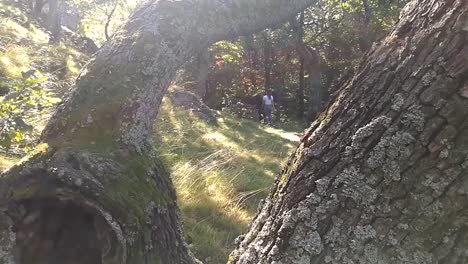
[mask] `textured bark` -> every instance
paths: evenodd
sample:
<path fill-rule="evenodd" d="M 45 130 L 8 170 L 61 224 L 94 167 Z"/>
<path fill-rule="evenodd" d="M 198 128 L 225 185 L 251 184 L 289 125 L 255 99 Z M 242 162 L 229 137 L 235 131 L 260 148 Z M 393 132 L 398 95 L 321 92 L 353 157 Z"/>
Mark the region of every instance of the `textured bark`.
<path fill-rule="evenodd" d="M 230 257 L 230 263 L 285 263 L 468 263 L 468 231 L 468 77 L 468 2 L 463 0 L 424 0 L 410 2 L 402 12 L 400 21 L 381 43 L 375 45 L 361 65 L 355 76 L 346 84 L 330 106 L 306 132 L 299 146 L 279 176 L 245 236 L 239 238 L 237 248 Z"/>
<path fill-rule="evenodd" d="M 119 263 L 147 263 L 182 264 L 195 262 L 182 240 L 178 226 L 174 191 L 169 178 L 153 154 L 150 140 L 154 121 L 162 98 L 177 69 L 192 55 L 221 39 L 252 33 L 283 21 L 307 7 L 313 0 L 284 1 L 280 0 L 236 0 L 230 1 L 208 0 L 161 0 L 147 2 L 136 11 L 122 29 L 114 34 L 112 40 L 104 45 L 82 71 L 70 96 L 66 98 L 46 127 L 36 150 L 21 163 L 12 167 L 0 176 L 0 263 L 66 263 L 108 264 Z"/>

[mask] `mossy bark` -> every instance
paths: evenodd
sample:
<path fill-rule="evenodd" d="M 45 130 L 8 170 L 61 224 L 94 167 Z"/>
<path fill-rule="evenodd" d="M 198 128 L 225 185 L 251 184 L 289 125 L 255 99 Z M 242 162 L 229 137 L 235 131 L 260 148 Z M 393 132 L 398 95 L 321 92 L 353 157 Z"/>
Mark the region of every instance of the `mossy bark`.
<path fill-rule="evenodd" d="M 277 178 L 271 192 L 251 224 L 249 232 L 238 239 L 237 248 L 230 257 L 230 264 L 297 263 L 468 263 L 468 231 L 468 63 L 468 2 L 461 0 L 425 0 L 410 2 L 402 12 L 400 20 L 387 37 L 373 47 L 353 78 L 347 82 L 325 112 L 308 129 L 299 146 Z"/>
<path fill-rule="evenodd" d="M 174 190 L 171 181 L 153 153 L 150 140 L 154 121 L 163 95 L 180 65 L 215 41 L 244 34 L 249 34 L 284 21 L 310 4 L 315 0 L 261 0 L 257 1 L 245 0 L 224 1 L 212 0 L 148 1 L 134 13 L 124 27 L 115 33 L 111 41 L 105 44 L 82 71 L 70 96 L 63 101 L 43 132 L 41 143 L 32 155 L 3 174 L 0 179 L 0 263 L 84 263 L 88 264 L 139 263 L 183 264 L 196 262 L 182 240 L 178 224 Z"/>

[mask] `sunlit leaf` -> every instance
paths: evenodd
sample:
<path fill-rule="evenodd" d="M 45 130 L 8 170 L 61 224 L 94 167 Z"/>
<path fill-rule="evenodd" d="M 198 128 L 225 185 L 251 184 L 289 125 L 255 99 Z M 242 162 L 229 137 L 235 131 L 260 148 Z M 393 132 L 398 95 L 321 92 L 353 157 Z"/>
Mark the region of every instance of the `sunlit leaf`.
<path fill-rule="evenodd" d="M 19 131 L 15 131 L 13 138 L 14 141 L 16 142 L 20 142 L 24 137 L 23 133 Z"/>

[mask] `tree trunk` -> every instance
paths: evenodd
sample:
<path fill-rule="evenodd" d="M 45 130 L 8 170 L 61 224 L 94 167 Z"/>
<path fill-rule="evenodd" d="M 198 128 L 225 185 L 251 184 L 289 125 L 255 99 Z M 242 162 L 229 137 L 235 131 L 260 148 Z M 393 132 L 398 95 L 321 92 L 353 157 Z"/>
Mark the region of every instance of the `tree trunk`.
<path fill-rule="evenodd" d="M 362 0 L 362 3 L 364 11 L 364 21 L 366 25 L 369 25 L 371 21 L 372 17 L 372 11 L 369 4 L 368 0 Z"/>
<path fill-rule="evenodd" d="M 48 29 L 51 33 L 51 35 L 50 42 L 52 43 L 58 40 L 60 34 L 61 28 L 60 16 L 59 11 L 59 0 L 48 0 L 49 7 L 49 11 L 47 15 L 47 25 Z"/>
<path fill-rule="evenodd" d="M 174 190 L 169 178 L 153 153 L 150 141 L 154 122 L 162 97 L 179 67 L 190 57 L 218 40 L 248 34 L 278 24 L 312 4 L 313 0 L 284 1 L 280 0 L 236 0 L 227 2 L 214 0 L 186 1 L 147 1 L 131 17 L 125 26 L 106 43 L 82 71 L 71 94 L 60 106 L 46 127 L 36 150 L 21 163 L 14 166 L 0 176 L 0 262 L 33 263 L 84 263 L 88 264 L 145 263 L 183 264 L 195 262 L 182 240 L 178 225 Z"/>
<path fill-rule="evenodd" d="M 297 106 L 298 110 L 297 112 L 297 116 L 302 119 L 304 116 L 304 100 L 305 74 L 304 63 L 305 57 L 300 54 L 299 55 L 299 86 L 297 92 L 297 98 L 298 102 Z M 293 28 L 297 28 L 296 32 L 297 36 L 297 45 L 300 46 L 304 45 L 304 11 L 302 11 L 299 17 L 299 19 L 297 27 L 293 27 Z"/>
<path fill-rule="evenodd" d="M 363 20 L 362 29 L 360 33 L 359 40 L 359 45 L 360 49 L 364 54 L 370 47 L 370 46 L 374 40 L 372 38 L 371 40 L 370 29 L 370 23 L 372 19 L 372 11 L 369 3 L 368 0 L 362 0 L 362 4 L 364 11 L 363 16 Z"/>
<path fill-rule="evenodd" d="M 284 263 L 468 263 L 468 134 L 468 2 L 463 0 L 424 0 L 411 2 L 404 8 L 399 22 L 384 40 L 373 48 L 352 80 L 344 87 L 325 113 L 307 130 L 299 146 L 279 176 L 245 236 L 239 238 L 237 248 L 230 257 L 230 263 Z"/>
<path fill-rule="evenodd" d="M 304 103 L 305 105 L 304 98 L 305 76 L 304 61 L 304 60 L 301 56 L 300 58 L 299 73 L 299 82 L 297 91 L 298 109 L 297 115 L 301 120 L 304 116 Z"/>
<path fill-rule="evenodd" d="M 31 0 L 30 4 L 34 2 L 34 6 L 33 12 L 35 16 L 39 17 L 41 14 L 42 9 L 46 2 L 47 1 L 41 0 L 36 0 L 35 2 L 33 1 Z"/>
<path fill-rule="evenodd" d="M 304 44 L 298 48 L 298 50 L 304 60 L 307 69 L 308 77 L 306 83 L 307 91 L 306 89 L 307 96 L 306 119 L 308 121 L 313 121 L 319 112 L 320 113 L 323 109 L 324 101 L 327 97 L 327 93 L 323 84 L 322 83 L 322 71 L 320 61 L 320 56 L 318 52 Z"/>
<path fill-rule="evenodd" d="M 203 99 L 205 97 L 207 90 L 207 82 L 210 71 L 212 61 L 211 61 L 210 57 L 210 53 L 208 49 L 205 49 L 198 55 L 197 59 L 198 71 L 196 77 L 194 91 L 199 97 Z"/>
<path fill-rule="evenodd" d="M 256 87 L 257 85 L 257 75 L 256 77 L 257 71 L 256 73 L 258 62 L 258 56 L 257 49 L 255 41 L 255 36 L 252 34 L 245 36 L 244 47 L 246 59 L 248 63 L 248 70 L 247 77 L 250 81 L 250 85 L 248 84 L 244 85 L 244 94 L 248 95 L 250 92 L 251 87 Z"/>
<path fill-rule="evenodd" d="M 285 73 L 287 72 L 285 68 L 281 63 L 277 61 L 278 58 L 274 56 L 273 58 L 274 58 L 273 64 L 275 65 L 272 69 L 272 83 L 276 84 L 277 89 L 279 92 L 277 98 L 274 99 L 275 101 L 276 120 L 278 123 L 282 113 L 286 114 L 286 111 L 289 107 L 288 102 L 289 101 L 285 99 L 285 88 L 286 90 Z"/>
<path fill-rule="evenodd" d="M 307 80 L 309 89 L 307 90 L 308 94 L 307 115 L 307 121 L 312 122 L 318 114 L 323 110 L 324 100 L 326 97 L 326 92 L 322 83 L 322 76 L 320 70 L 312 70 L 314 71 L 309 71 L 309 75 Z"/>
<path fill-rule="evenodd" d="M 307 107 L 302 106 L 302 112 L 304 117 L 304 112 L 306 112 L 306 116 L 308 121 L 313 121 L 313 119 L 322 109 L 322 102 L 325 97 L 325 92 L 323 89 L 321 74 L 320 57 L 317 51 L 309 47 L 303 43 L 298 43 L 296 49 L 303 63 L 304 70 L 306 70 L 309 76 L 306 82 L 305 79 L 302 79 L 303 84 L 302 96 L 307 93 Z"/>
<path fill-rule="evenodd" d="M 271 41 L 269 37 L 270 32 L 264 32 L 263 34 L 263 38 L 264 64 L 264 74 L 265 82 L 264 87 L 265 85 L 265 91 L 272 90 L 271 74 L 273 66 L 273 50 Z"/>
<path fill-rule="evenodd" d="M 304 12 L 302 12 L 297 21 L 292 21 L 291 23 L 293 31 L 296 36 L 296 50 L 299 56 L 300 61 L 299 74 L 298 73 L 299 83 L 297 92 L 298 108 L 298 117 L 302 118 L 306 116 L 307 121 L 312 121 L 311 117 L 313 117 L 322 109 L 322 101 L 324 97 L 324 93 L 321 79 L 320 58 L 318 52 L 306 45 L 303 40 L 304 34 Z M 307 108 L 305 105 L 305 95 L 307 94 L 308 101 Z M 309 76 L 306 82 L 305 78 L 305 73 L 307 72 Z"/>

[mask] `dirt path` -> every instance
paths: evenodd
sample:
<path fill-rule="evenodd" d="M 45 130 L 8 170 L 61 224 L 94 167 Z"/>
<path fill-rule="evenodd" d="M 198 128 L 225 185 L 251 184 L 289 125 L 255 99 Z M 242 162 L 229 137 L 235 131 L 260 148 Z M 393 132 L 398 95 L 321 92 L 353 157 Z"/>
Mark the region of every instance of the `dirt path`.
<path fill-rule="evenodd" d="M 264 128 L 266 132 L 277 135 L 292 142 L 299 142 L 300 140 L 300 134 L 296 132 L 288 132 L 281 129 L 279 129 L 271 127 Z"/>

